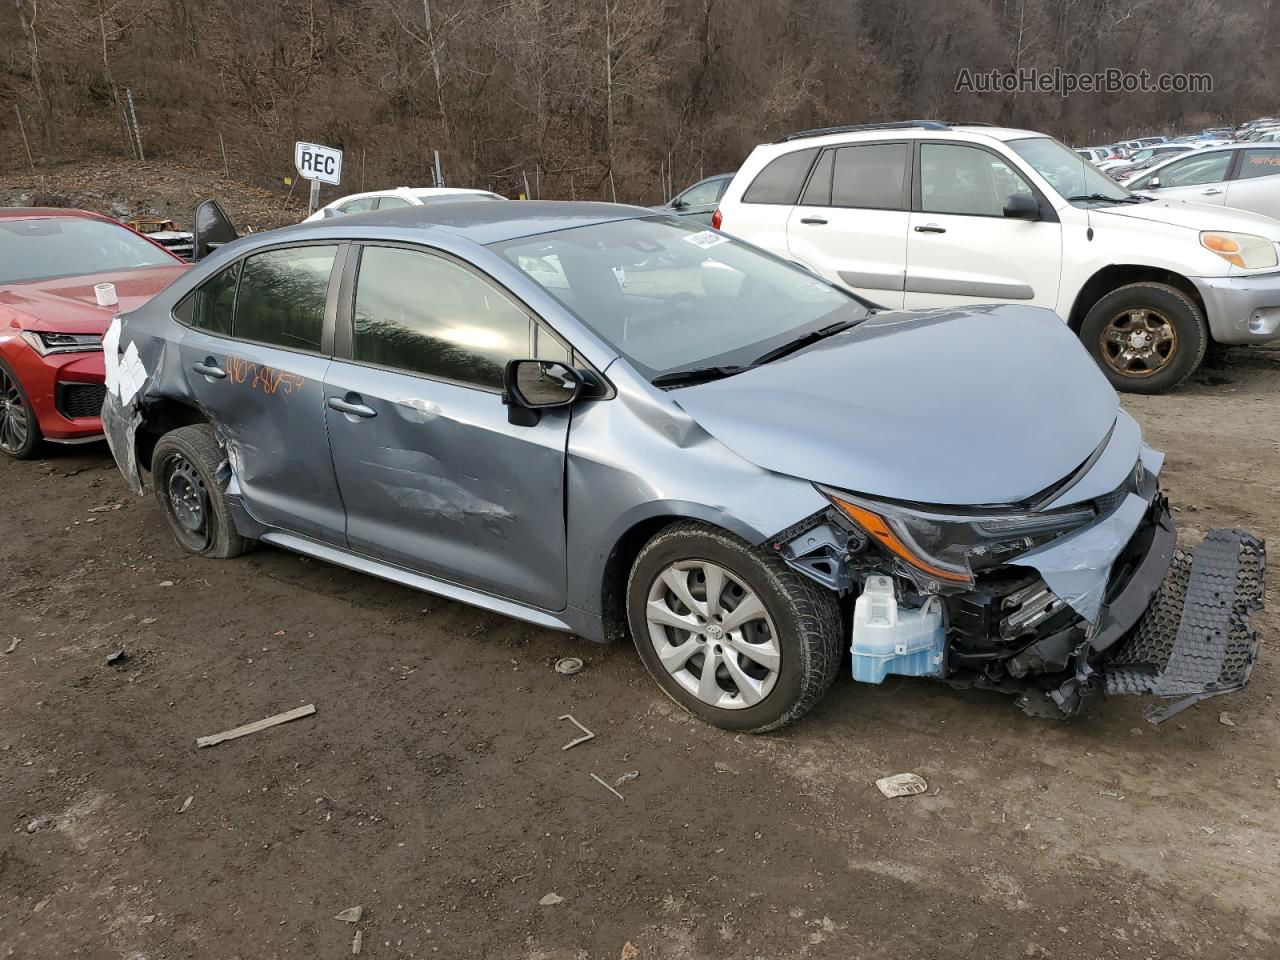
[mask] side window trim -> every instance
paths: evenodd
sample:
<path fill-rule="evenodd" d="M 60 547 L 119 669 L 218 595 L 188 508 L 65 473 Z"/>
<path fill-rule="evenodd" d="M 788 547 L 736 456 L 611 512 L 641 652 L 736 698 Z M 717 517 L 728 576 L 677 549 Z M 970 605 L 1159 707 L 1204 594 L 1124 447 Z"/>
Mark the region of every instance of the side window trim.
<path fill-rule="evenodd" d="M 216 273 L 207 278 L 178 302 L 170 312 L 171 318 L 187 328 L 215 338 L 232 342 L 243 343 L 307 355 L 334 357 L 336 322 L 340 283 L 351 244 L 347 240 L 326 240 L 278 243 L 248 251 L 224 266 Z M 321 334 L 321 350 L 315 351 L 249 339 L 235 335 L 235 321 L 244 264 L 249 258 L 262 253 L 310 246 L 335 246 L 334 262 L 328 282 Z M 233 267 L 237 269 L 236 286 L 232 301 L 232 333 L 227 334 L 186 323 L 177 316 L 177 310 L 184 304 L 194 298 L 198 290 L 220 273 Z"/>
<path fill-rule="evenodd" d="M 1025 175 L 1020 158 L 1007 156 L 988 146 L 977 142 L 930 138 L 926 139 L 917 138 L 911 159 L 912 164 L 911 211 L 917 213 L 931 214 L 939 216 L 969 216 L 990 219 L 1005 219 L 1002 215 L 990 214 L 943 213 L 924 210 L 922 198 L 922 147 L 928 145 L 941 145 L 967 147 L 982 151 L 999 160 L 1028 187 L 1040 206 L 1041 222 L 1060 223 L 1057 212 L 1041 189 Z"/>
<path fill-rule="evenodd" d="M 336 296 L 336 322 L 334 359 L 357 365 L 387 370 L 403 375 L 475 390 L 500 396 L 503 390 L 468 382 L 460 381 L 412 370 L 354 359 L 354 308 L 360 261 L 366 248 L 373 247 L 400 249 L 445 260 L 468 272 L 500 293 L 525 315 L 529 323 L 526 343 L 532 359 L 537 337 L 545 333 L 564 347 L 571 357 L 578 359 L 582 356 L 571 344 L 524 302 L 496 279 L 455 255 L 435 247 L 407 242 L 364 240 L 355 240 L 347 244 L 350 248 L 343 266 Z M 599 373 L 582 359 L 581 364 Z"/>

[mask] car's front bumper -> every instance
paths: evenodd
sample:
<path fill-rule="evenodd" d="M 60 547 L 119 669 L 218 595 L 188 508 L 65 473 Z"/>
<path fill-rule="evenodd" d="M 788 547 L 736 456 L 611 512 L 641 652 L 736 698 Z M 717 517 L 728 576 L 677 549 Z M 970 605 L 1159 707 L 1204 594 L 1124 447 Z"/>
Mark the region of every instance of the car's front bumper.
<path fill-rule="evenodd" d="M 1191 278 L 1205 304 L 1207 321 L 1213 338 L 1218 342 L 1226 344 L 1243 344 L 1264 342 L 1280 338 L 1280 272 L 1265 274 Z"/>
<path fill-rule="evenodd" d="M 103 358 L 100 351 L 94 352 L 41 355 L 24 344 L 6 355 L 28 397 L 43 437 L 56 442 L 71 443 L 101 438 L 103 431 L 100 414 L 102 400 L 105 395 Z"/>

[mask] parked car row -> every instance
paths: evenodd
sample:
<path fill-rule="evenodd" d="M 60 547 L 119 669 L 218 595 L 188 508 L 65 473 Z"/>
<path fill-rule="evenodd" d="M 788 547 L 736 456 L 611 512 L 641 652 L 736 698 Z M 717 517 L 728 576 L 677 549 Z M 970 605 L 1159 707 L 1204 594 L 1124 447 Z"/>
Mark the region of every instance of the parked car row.
<path fill-rule="evenodd" d="M 845 656 L 856 681 L 910 675 L 1009 694 L 1031 716 L 1072 716 L 1094 694 L 1155 694 L 1171 701 L 1154 719 L 1246 685 L 1258 652 L 1250 617 L 1264 597 L 1265 545 L 1245 531 L 1218 530 L 1182 553 L 1159 481 L 1162 464 L 1108 383 L 1148 392 L 1174 385 L 1195 369 L 1208 343 L 1270 340 L 1280 325 L 1280 223 L 1254 213 L 1137 197 L 1055 140 L 1027 130 L 915 122 L 806 130 L 756 148 L 736 174 L 708 177 L 659 210 L 599 203 L 493 202 L 495 195 L 398 190 L 347 198 L 297 226 L 242 237 L 212 200 L 196 213 L 192 267 L 120 224 L 77 212 L 12 211 L 0 223 L 0 449 L 31 457 L 39 440 L 104 434 L 130 488 L 151 493 L 178 545 L 196 556 L 230 559 L 263 542 L 540 625 L 601 641 L 629 637 L 661 690 L 690 712 L 728 730 L 769 731 L 804 715 L 832 684 Z M 96 387 L 101 417 L 76 417 L 59 395 L 69 383 Z"/>

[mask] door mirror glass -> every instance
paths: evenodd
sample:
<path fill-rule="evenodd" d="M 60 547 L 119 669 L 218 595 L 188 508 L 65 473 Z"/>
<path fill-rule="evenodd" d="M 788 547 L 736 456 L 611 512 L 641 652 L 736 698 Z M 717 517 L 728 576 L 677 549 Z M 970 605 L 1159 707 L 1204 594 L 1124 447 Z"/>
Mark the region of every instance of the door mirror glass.
<path fill-rule="evenodd" d="M 1027 220 L 1040 220 L 1039 204 L 1033 196 L 1025 193 L 1013 193 L 1006 198 L 1003 208 L 1003 217 Z"/>
<path fill-rule="evenodd" d="M 200 204 L 196 209 L 193 224 L 193 261 L 199 261 L 216 248 L 237 239 L 238 235 L 232 222 L 215 199 L 209 199 Z"/>
<path fill-rule="evenodd" d="M 553 409 L 568 406 L 577 400 L 583 389 L 583 381 L 581 375 L 571 367 L 558 361 L 522 359 L 508 361 L 505 372 L 505 400 L 510 404 L 533 410 Z"/>
<path fill-rule="evenodd" d="M 1161 185 L 1161 181 L 1159 177 L 1153 177 L 1144 185 L 1143 189 L 1158 189 Z"/>

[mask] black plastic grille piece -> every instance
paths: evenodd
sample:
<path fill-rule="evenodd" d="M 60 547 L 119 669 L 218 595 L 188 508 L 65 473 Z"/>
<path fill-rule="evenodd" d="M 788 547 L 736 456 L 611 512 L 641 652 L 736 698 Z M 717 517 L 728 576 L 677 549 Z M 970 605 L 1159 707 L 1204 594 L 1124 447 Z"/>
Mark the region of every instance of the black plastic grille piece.
<path fill-rule="evenodd" d="M 1246 683 L 1257 658 L 1258 639 L 1248 617 L 1262 607 L 1265 584 L 1265 543 L 1242 531 L 1217 529 L 1210 532 L 1191 554 L 1178 550 L 1158 595 L 1132 634 L 1106 666 L 1107 693 L 1141 693 L 1167 697 L 1211 694 L 1238 689 Z"/>
<path fill-rule="evenodd" d="M 59 384 L 57 393 L 58 409 L 65 417 L 73 419 L 99 416 L 106 393 L 105 385 L 99 384 L 63 382 Z"/>

